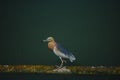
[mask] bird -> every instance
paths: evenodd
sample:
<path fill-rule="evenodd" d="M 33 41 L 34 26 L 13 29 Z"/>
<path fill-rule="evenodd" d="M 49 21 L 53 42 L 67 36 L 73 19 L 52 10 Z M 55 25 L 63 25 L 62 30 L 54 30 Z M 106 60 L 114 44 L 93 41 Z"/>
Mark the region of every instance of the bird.
<path fill-rule="evenodd" d="M 53 53 L 57 56 L 58 56 L 61 61 L 60 67 L 59 65 L 58 68 L 62 68 L 64 63 L 65 61 L 65 63 L 67 62 L 63 59 L 69 59 L 71 63 L 72 62 L 77 59 L 75 57 L 68 49 L 67 49 L 64 47 L 59 43 L 57 43 L 53 37 L 49 37 L 46 39 L 42 41 L 44 42 L 48 42 L 48 48 L 53 51 Z"/>

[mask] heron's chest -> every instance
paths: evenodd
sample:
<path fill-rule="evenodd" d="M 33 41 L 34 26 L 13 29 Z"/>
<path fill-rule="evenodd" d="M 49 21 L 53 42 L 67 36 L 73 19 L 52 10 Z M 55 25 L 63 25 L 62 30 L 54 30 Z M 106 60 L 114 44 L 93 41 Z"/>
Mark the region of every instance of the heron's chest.
<path fill-rule="evenodd" d="M 56 43 L 54 42 L 49 42 L 48 44 L 48 48 L 52 50 L 53 50 L 56 45 Z"/>

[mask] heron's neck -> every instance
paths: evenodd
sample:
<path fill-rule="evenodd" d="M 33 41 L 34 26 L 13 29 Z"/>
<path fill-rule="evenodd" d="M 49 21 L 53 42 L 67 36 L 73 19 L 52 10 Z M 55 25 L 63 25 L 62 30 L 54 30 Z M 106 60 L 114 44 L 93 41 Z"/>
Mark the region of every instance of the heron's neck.
<path fill-rule="evenodd" d="M 52 41 L 48 43 L 48 49 L 49 47 L 52 51 L 56 45 L 56 42 L 54 41 Z"/>

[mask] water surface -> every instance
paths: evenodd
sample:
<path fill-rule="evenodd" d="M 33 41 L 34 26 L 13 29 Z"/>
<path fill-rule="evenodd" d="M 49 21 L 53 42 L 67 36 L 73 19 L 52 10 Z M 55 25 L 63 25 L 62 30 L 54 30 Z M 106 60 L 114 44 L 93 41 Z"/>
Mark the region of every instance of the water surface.
<path fill-rule="evenodd" d="M 102 75 L 103 76 L 98 75 L 96 76 L 82 75 L 50 75 L 46 74 L 48 75 L 44 74 L 0 74 L 0 80 L 120 80 L 120 76 L 116 75 L 110 75 L 112 76 L 108 75 L 110 76 L 106 75 L 108 76 Z"/>

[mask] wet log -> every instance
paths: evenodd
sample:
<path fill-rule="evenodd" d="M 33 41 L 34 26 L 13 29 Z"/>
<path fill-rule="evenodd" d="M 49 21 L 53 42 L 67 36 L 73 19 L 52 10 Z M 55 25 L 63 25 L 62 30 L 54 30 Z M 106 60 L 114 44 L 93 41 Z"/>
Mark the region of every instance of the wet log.
<path fill-rule="evenodd" d="M 68 66 L 61 68 L 57 68 L 54 66 L 37 65 L 36 65 L 0 65 L 0 73 L 30 73 L 45 74 L 71 74 L 86 75 L 120 75 L 120 66 L 113 67 L 99 66 Z"/>

